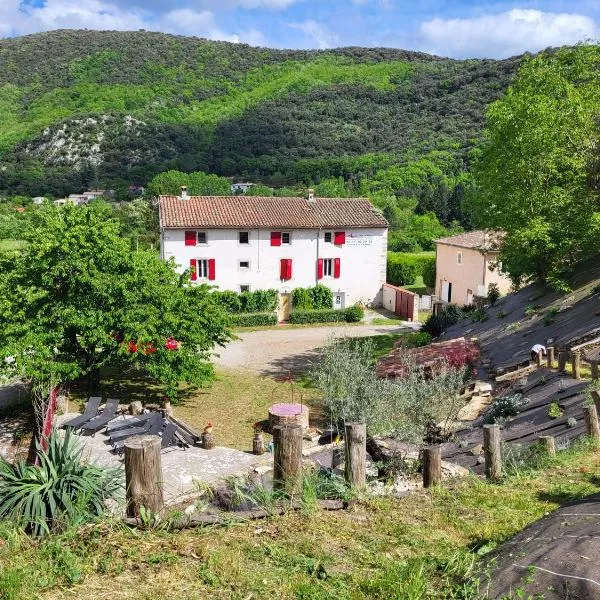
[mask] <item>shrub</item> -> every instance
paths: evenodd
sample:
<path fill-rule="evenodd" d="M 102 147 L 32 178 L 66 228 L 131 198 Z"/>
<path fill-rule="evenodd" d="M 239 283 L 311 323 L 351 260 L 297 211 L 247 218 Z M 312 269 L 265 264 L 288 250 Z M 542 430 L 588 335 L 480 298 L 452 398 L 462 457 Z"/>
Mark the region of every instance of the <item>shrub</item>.
<path fill-rule="evenodd" d="M 434 337 L 438 336 L 449 327 L 457 323 L 463 316 L 462 310 L 456 305 L 449 304 L 444 307 L 435 315 L 430 315 L 422 328 L 422 331 L 430 334 Z"/>
<path fill-rule="evenodd" d="M 499 286 L 495 283 L 491 283 L 488 288 L 487 299 L 491 306 L 494 306 L 500 297 L 500 293 Z"/>
<path fill-rule="evenodd" d="M 290 315 L 289 322 L 295 324 L 324 323 L 345 321 L 346 318 L 345 311 L 332 309 L 322 309 L 320 310 L 316 310 L 292 311 Z"/>
<path fill-rule="evenodd" d="M 309 310 L 313 309 L 312 301 L 311 296 L 307 288 L 295 288 L 292 293 L 292 308 L 299 310 Z"/>
<path fill-rule="evenodd" d="M 253 292 L 249 292 L 253 295 L 254 299 L 253 305 L 256 312 L 267 312 L 274 311 L 277 309 L 279 297 L 278 290 L 270 289 L 268 290 L 257 290 Z"/>
<path fill-rule="evenodd" d="M 238 327 L 243 327 L 264 326 L 277 325 L 278 321 L 277 315 L 273 312 L 269 312 L 265 313 L 244 313 L 233 315 L 231 316 L 232 325 Z"/>
<path fill-rule="evenodd" d="M 364 309 L 358 305 L 354 305 L 344 310 L 345 316 L 345 320 L 350 323 L 355 322 L 359 322 L 363 320 L 364 314 Z"/>
<path fill-rule="evenodd" d="M 239 293 L 232 291 L 219 291 L 213 292 L 220 304 L 229 312 L 234 314 L 241 313 L 251 313 L 275 311 L 277 308 L 279 295 L 277 290 L 271 289 L 267 290 L 258 290 Z"/>
<path fill-rule="evenodd" d="M 503 424 L 509 418 L 517 415 L 520 408 L 524 406 L 529 402 L 529 398 L 525 398 L 520 394 L 516 394 L 495 400 L 491 406 L 485 417 L 484 422 L 490 424 Z"/>
<path fill-rule="evenodd" d="M 435 256 L 424 254 L 417 254 L 388 252 L 387 269 L 387 282 L 393 285 L 402 286 L 413 285 L 420 275 L 427 287 L 435 287 Z"/>
<path fill-rule="evenodd" d="M 241 311 L 241 304 L 239 294 L 233 291 L 215 291 L 214 294 L 219 303 L 229 312 L 233 313 L 237 313 Z"/>
<path fill-rule="evenodd" d="M 308 289 L 312 304 L 313 309 L 317 310 L 322 309 L 329 309 L 333 308 L 333 293 L 329 288 L 321 284 L 317 284 L 317 285 Z"/>
<path fill-rule="evenodd" d="M 68 431 L 63 439 L 53 432 L 48 441 L 48 451 L 43 451 L 38 445 L 37 452 L 40 466 L 33 466 L 21 461 L 13 465 L 0 457 L 0 519 L 13 521 L 24 527 L 27 532 L 37 536 L 47 534 L 91 519 L 105 512 L 104 501 L 119 492 L 122 486 L 120 469 L 100 467 L 81 461 L 83 448 Z"/>

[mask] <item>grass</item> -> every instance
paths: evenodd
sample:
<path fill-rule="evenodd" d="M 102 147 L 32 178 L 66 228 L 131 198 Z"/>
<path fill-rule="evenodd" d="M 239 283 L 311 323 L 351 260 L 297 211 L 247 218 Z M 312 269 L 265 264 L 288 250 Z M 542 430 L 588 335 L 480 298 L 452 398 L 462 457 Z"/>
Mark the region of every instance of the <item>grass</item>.
<path fill-rule="evenodd" d="M 420 491 L 400 499 L 375 499 L 359 501 L 348 510 L 334 513 L 321 511 L 292 513 L 255 522 L 239 522 L 220 529 L 211 527 L 177 532 L 130 530 L 114 521 L 106 521 L 35 542 L 16 532 L 11 524 L 0 524 L 0 596 L 5 600 L 38 597 L 56 600 L 75 597 L 79 599 L 159 600 L 205 597 L 236 600 L 253 598 L 308 599 L 374 599 L 475 598 L 476 588 L 473 569 L 479 557 L 568 499 L 580 499 L 600 490 L 596 473 L 600 465 L 597 453 L 581 448 L 559 453 L 554 461 L 539 471 L 519 471 L 499 484 L 492 484 L 473 476 L 429 491 Z"/>
<path fill-rule="evenodd" d="M 22 249 L 25 245 L 26 242 L 19 240 L 5 239 L 0 241 L 0 252 L 4 252 L 18 250 Z"/>

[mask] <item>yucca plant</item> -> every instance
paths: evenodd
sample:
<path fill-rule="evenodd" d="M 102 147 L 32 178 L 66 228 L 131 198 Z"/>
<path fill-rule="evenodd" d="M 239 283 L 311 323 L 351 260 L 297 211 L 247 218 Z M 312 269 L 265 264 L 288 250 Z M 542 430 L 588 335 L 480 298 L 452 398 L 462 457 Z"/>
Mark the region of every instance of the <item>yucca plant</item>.
<path fill-rule="evenodd" d="M 119 468 L 105 468 L 82 461 L 83 446 L 68 431 L 63 439 L 55 432 L 49 437 L 47 451 L 37 447 L 38 465 L 34 466 L 21 461 L 13 465 L 0 457 L 0 519 L 6 519 L 21 525 L 29 534 L 39 536 L 90 520 L 105 511 L 105 500 L 119 493 L 122 487 L 122 476 Z"/>

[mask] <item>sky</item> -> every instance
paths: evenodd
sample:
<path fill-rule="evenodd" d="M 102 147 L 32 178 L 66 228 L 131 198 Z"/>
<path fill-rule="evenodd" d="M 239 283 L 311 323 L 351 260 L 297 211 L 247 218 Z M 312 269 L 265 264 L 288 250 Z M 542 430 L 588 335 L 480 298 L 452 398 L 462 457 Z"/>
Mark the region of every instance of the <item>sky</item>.
<path fill-rule="evenodd" d="M 322 49 L 341 46 L 380 46 L 409 49 L 458 58 L 480 57 L 499 58 L 600 37 L 600 0 L 535 0 L 529 1 L 485 0 L 0 0 L 0 38 L 64 28 L 119 30 L 150 30 L 279 48 Z"/>

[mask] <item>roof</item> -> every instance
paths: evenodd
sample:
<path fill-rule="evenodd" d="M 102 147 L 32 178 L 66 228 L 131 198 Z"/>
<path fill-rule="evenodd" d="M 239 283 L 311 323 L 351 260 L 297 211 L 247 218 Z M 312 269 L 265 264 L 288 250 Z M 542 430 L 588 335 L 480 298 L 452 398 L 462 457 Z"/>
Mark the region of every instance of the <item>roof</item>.
<path fill-rule="evenodd" d="M 456 235 L 438 239 L 435 243 L 455 246 L 470 249 L 474 249 L 491 251 L 498 250 L 503 239 L 506 234 L 501 231 L 495 231 L 478 230 L 467 232 Z"/>
<path fill-rule="evenodd" d="M 162 228 L 229 228 L 252 227 L 306 229 L 331 228 L 341 227 L 354 228 L 388 228 L 388 222 L 371 203 L 368 199 L 358 198 L 349 199 L 319 198 L 311 203 L 305 198 L 293 197 L 206 196 L 192 196 L 184 200 L 176 196 L 159 196 L 160 224 Z"/>

